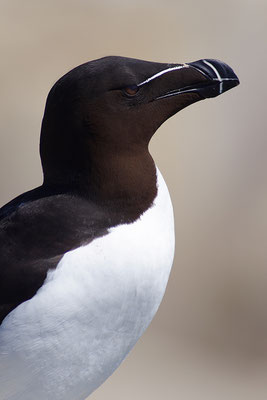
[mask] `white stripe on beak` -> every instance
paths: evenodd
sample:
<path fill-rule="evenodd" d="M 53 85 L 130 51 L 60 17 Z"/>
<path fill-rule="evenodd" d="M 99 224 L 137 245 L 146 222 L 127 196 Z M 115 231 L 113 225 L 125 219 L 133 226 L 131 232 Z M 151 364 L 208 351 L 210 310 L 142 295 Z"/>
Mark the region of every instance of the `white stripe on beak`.
<path fill-rule="evenodd" d="M 140 83 L 137 85 L 138 87 L 142 86 L 151 81 L 167 73 L 172 71 L 177 70 L 184 68 L 189 68 L 189 65 L 185 64 L 178 66 L 169 68 L 159 72 L 152 76 L 148 78 L 144 81 Z"/>
<path fill-rule="evenodd" d="M 214 65 L 209 62 L 205 60 L 202 61 L 211 68 L 215 73 L 217 77 L 219 82 L 220 82 L 219 93 L 221 94 L 223 90 L 223 81 L 224 79 L 222 78 L 217 70 Z"/>

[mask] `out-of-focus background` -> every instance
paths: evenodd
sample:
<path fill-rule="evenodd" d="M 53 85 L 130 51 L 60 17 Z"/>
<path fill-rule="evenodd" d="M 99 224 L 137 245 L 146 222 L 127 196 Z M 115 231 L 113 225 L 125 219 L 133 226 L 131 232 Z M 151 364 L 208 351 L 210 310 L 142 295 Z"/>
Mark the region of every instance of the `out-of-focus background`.
<path fill-rule="evenodd" d="M 0 206 L 21 193 L 41 183 L 42 176 L 38 150 L 40 125 L 47 93 L 54 82 L 62 75 L 76 65 L 106 55 L 120 55 L 162 62 L 186 62 L 204 58 L 218 58 L 230 64 L 240 78 L 241 85 L 217 98 L 200 102 L 182 111 L 162 126 L 151 143 L 151 151 L 167 182 L 173 199 L 176 221 L 176 258 L 166 294 L 158 314 L 145 334 L 126 360 L 108 381 L 91 396 L 92 400 L 121 399 L 240 400 L 267 400 L 267 134 L 266 130 L 267 56 L 267 0 L 179 0 L 109 0 L 23 0 L 0 0 L 0 44 L 1 48 L 0 77 Z"/>

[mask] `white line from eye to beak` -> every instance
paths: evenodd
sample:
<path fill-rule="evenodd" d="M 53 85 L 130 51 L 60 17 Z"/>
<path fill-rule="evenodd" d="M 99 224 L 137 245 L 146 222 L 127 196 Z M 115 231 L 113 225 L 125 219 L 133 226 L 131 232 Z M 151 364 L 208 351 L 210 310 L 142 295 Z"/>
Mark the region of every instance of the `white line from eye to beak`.
<path fill-rule="evenodd" d="M 159 72 L 152 76 L 148 78 L 144 81 L 140 83 L 137 85 L 138 87 L 143 85 L 161 76 L 162 75 L 172 71 L 177 70 L 184 68 L 189 68 L 189 65 L 185 64 L 182 64 L 182 65 L 169 68 Z"/>
<path fill-rule="evenodd" d="M 219 82 L 220 82 L 219 91 L 220 95 L 223 91 L 223 80 L 227 80 L 225 79 L 223 79 L 220 75 L 218 71 L 215 67 L 214 65 L 209 62 L 205 60 L 202 61 L 211 68 L 215 73 L 217 77 Z"/>

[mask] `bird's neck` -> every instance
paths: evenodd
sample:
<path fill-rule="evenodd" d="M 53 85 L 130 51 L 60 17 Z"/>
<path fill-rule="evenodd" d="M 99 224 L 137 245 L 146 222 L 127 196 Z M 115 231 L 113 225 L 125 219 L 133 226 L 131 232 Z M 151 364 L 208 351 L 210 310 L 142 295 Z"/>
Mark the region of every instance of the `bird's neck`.
<path fill-rule="evenodd" d="M 73 191 L 79 195 L 92 201 L 112 214 L 120 216 L 122 222 L 132 222 L 137 219 L 152 205 L 157 193 L 157 182 L 156 167 L 152 158 L 147 150 L 138 154 L 108 154 L 106 151 L 104 155 L 94 153 L 94 157 L 90 157 L 90 162 L 84 164 L 82 169 L 74 175 L 68 176 L 67 170 L 64 174 L 54 171 L 50 180 L 48 175 L 45 180 L 45 185 L 51 185 L 51 180 L 54 185 L 63 185 Z"/>
<path fill-rule="evenodd" d="M 93 162 L 90 172 L 87 176 L 83 176 L 81 182 L 81 190 L 94 201 L 113 212 L 123 215 L 125 220 L 131 221 L 135 220 L 152 205 L 157 193 L 157 185 L 156 168 L 153 160 L 149 152 L 138 154 L 117 155 L 110 157 L 105 153 L 105 158 L 97 157 Z"/>

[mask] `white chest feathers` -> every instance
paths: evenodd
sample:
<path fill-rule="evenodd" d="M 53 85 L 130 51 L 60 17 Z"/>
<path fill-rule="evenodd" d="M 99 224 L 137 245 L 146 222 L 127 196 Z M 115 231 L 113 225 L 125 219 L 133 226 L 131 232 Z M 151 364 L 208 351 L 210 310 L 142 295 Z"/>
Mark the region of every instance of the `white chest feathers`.
<path fill-rule="evenodd" d="M 174 250 L 174 231 L 172 206 L 167 187 L 158 170 L 158 193 L 153 206 L 135 223 L 112 228 L 109 234 L 92 242 L 88 245 L 65 254 L 56 270 L 50 271 L 43 286 L 32 299 L 20 305 L 5 319 L 0 330 L 0 386 L 1 400 L 83 400 L 105 380 L 119 365 L 150 323 L 158 308 L 163 297 L 173 260 Z"/>

